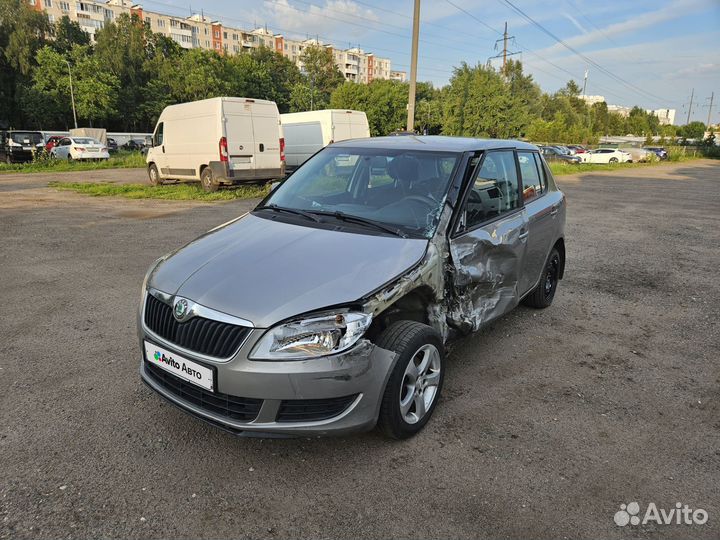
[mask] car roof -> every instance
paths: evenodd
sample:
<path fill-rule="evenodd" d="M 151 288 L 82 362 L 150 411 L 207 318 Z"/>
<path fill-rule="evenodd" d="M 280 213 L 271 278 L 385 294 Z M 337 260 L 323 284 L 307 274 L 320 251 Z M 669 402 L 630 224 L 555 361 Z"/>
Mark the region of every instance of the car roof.
<path fill-rule="evenodd" d="M 442 136 L 420 136 L 408 135 L 406 136 L 390 136 L 359 139 L 352 139 L 333 143 L 331 147 L 354 148 L 377 148 L 397 150 L 436 151 L 459 152 L 509 148 L 531 150 L 537 150 L 536 146 L 525 142 L 516 140 L 484 139 Z"/>

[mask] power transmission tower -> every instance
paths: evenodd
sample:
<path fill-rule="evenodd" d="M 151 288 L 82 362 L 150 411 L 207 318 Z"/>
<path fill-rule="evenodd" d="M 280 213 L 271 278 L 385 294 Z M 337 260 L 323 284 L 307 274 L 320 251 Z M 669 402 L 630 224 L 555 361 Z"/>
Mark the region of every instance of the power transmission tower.
<path fill-rule="evenodd" d="M 515 39 L 515 36 L 509 36 L 507 29 L 507 22 L 505 22 L 505 26 L 504 30 L 503 37 L 495 41 L 495 50 L 497 50 L 498 43 L 503 42 L 503 49 L 501 54 L 498 54 L 489 58 L 487 62 L 490 66 L 490 61 L 495 58 L 499 58 L 502 57 L 503 61 L 501 73 L 506 77 L 507 75 L 507 57 L 521 53 L 519 51 L 511 52 L 508 49 L 508 42 Z"/>
<path fill-rule="evenodd" d="M 413 29 L 412 37 L 411 58 L 410 81 L 407 114 L 407 132 L 414 132 L 415 97 L 416 93 L 418 49 L 420 14 L 420 0 L 414 0 Z"/>
<path fill-rule="evenodd" d="M 694 95 L 694 87 L 691 92 L 691 96 L 689 104 L 687 119 L 686 125 L 687 124 L 689 124 L 692 110 Z"/>

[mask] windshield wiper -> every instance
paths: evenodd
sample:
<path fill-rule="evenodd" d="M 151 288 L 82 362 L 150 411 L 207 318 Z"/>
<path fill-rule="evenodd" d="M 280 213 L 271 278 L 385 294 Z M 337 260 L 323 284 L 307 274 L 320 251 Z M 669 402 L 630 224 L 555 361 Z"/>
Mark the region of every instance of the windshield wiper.
<path fill-rule="evenodd" d="M 346 214 L 339 211 L 312 211 L 313 214 L 335 217 L 337 219 L 348 222 L 352 222 L 372 227 L 405 239 L 409 236 L 399 229 L 393 228 L 376 221 L 353 215 Z"/>
<path fill-rule="evenodd" d="M 314 215 L 308 212 L 291 208 L 283 207 L 279 206 L 275 204 L 265 205 L 256 207 L 255 210 L 271 210 L 277 212 L 283 212 L 301 216 L 311 220 L 319 223 L 321 220 Z"/>

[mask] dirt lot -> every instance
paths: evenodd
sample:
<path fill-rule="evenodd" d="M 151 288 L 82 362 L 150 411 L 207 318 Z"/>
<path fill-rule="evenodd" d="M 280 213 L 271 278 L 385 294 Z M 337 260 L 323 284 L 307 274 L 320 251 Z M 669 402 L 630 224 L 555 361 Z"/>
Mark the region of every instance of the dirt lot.
<path fill-rule="evenodd" d="M 135 316 L 143 274 L 153 259 L 250 207 L 253 201 L 206 204 L 96 199 L 48 190 L 37 177 L 0 176 L 0 267 L 3 308 L 0 312 L 0 538 L 62 537 L 345 538 L 720 538 L 720 370 L 718 366 L 720 281 L 716 276 L 720 261 L 720 163 L 698 161 L 685 164 L 559 179 L 568 196 L 568 267 L 553 307 L 542 312 L 521 307 L 486 330 L 459 343 L 451 355 L 442 400 L 427 430 L 408 442 L 389 442 L 374 432 L 343 439 L 307 440 L 237 439 L 201 423 L 166 404 L 139 382 Z M 706 525 L 614 525 L 613 516 L 624 502 L 670 509 L 678 502 L 709 512 Z"/>

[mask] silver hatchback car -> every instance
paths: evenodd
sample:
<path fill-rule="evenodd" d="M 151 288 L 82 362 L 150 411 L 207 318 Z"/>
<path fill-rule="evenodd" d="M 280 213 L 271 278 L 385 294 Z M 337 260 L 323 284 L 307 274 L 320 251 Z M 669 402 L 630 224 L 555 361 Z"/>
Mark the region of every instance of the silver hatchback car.
<path fill-rule="evenodd" d="M 550 306 L 565 267 L 565 200 L 536 146 L 516 141 L 411 136 L 362 139 L 334 143 L 313 156 L 249 213 L 219 227 L 155 262 L 145 277 L 138 320 L 142 380 L 164 398 L 197 417 L 233 433 L 247 435 L 330 435 L 380 427 L 390 437 L 405 438 L 417 433 L 428 422 L 439 399 L 446 367 L 445 346 L 451 339 L 472 332 L 515 307 L 521 301 L 537 309 Z"/>

